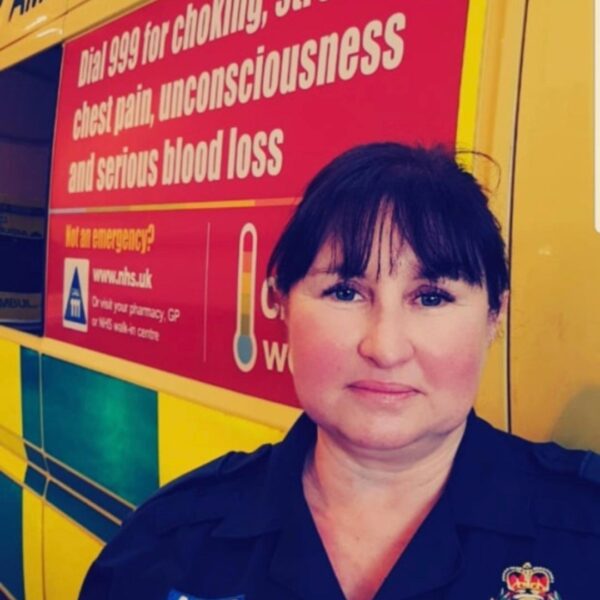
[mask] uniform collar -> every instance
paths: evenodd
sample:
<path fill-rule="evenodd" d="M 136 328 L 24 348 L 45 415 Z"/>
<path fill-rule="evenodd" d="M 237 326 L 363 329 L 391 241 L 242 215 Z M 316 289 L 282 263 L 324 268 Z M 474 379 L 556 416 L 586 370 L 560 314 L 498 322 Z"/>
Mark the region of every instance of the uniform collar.
<path fill-rule="evenodd" d="M 468 418 L 465 432 L 455 459 L 446 489 L 446 493 L 452 505 L 457 524 L 497 531 L 501 533 L 520 536 L 535 537 L 535 528 L 532 512 L 534 500 L 534 484 L 533 467 L 530 463 L 530 454 L 526 448 L 527 442 L 497 430 L 481 419 L 472 411 Z"/>
<path fill-rule="evenodd" d="M 530 474 L 533 469 L 526 460 L 530 453 L 522 451 L 525 442 L 495 429 L 472 412 L 468 418 L 466 428 L 442 499 L 449 501 L 456 523 L 520 536 L 535 536 L 535 528 L 532 516 L 532 505 L 534 501 L 534 477 Z M 212 533 L 220 537 L 238 537 L 255 536 L 280 529 L 287 521 L 296 497 L 303 495 L 301 477 L 306 455 L 314 446 L 316 439 L 316 425 L 303 413 L 281 443 L 273 446 L 265 475 L 250 480 L 233 504 L 236 509 L 230 511 Z"/>
<path fill-rule="evenodd" d="M 316 426 L 306 415 L 302 415 L 281 444 L 273 447 L 266 476 L 244 491 L 243 495 L 235 502 L 236 508 L 212 531 L 215 536 L 236 538 L 262 535 L 277 530 L 278 536 L 270 566 L 270 576 L 302 598 L 318 598 L 325 597 L 329 600 L 343 600 L 344 596 L 331 566 L 303 495 L 302 472 L 307 453 L 313 448 L 316 440 Z M 400 600 L 444 585 L 456 576 L 461 566 L 461 551 L 450 502 L 443 495 L 380 588 L 376 598 Z"/>

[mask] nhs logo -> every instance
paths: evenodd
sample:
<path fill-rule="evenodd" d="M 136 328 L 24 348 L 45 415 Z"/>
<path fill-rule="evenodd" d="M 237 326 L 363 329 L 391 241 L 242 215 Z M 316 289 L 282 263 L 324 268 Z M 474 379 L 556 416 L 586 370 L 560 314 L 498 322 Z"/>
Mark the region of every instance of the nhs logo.
<path fill-rule="evenodd" d="M 63 308 L 62 312 L 63 318 L 62 322 L 63 327 L 82 332 L 87 332 L 89 317 L 88 313 L 89 283 L 89 259 L 82 259 L 66 258 L 64 264 L 63 293 Z"/>

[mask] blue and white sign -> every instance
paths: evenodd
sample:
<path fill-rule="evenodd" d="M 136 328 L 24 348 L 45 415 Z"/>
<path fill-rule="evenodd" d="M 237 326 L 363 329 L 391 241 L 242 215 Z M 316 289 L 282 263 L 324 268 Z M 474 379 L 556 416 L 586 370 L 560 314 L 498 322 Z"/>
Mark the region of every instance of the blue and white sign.
<path fill-rule="evenodd" d="M 63 295 L 63 327 L 82 332 L 88 332 L 88 322 L 89 274 L 89 259 L 82 259 L 66 258 L 64 262 Z"/>

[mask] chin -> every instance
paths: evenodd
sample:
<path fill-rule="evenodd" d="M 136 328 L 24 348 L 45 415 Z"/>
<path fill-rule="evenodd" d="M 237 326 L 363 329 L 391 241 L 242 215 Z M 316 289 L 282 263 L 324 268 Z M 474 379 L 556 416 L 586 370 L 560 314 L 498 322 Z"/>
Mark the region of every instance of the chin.
<path fill-rule="evenodd" d="M 399 450 L 409 446 L 427 436 L 427 431 L 399 426 L 390 426 L 394 423 L 377 424 L 363 422 L 355 424 L 339 424 L 327 429 L 338 439 L 343 440 L 343 443 L 366 450 Z"/>
<path fill-rule="evenodd" d="M 395 420 L 391 418 L 359 419 L 333 423 L 320 421 L 318 417 L 311 416 L 320 428 L 326 431 L 330 437 L 342 445 L 352 447 L 366 451 L 398 451 L 409 448 L 426 448 L 432 445 L 436 446 L 444 439 L 462 426 L 465 422 L 467 413 L 442 422 L 430 423 L 420 423 L 410 420 L 406 417 Z"/>

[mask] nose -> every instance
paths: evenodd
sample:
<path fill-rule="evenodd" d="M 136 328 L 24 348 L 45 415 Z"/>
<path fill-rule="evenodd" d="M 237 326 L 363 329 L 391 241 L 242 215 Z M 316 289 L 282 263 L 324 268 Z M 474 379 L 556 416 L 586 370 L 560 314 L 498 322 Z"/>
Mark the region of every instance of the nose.
<path fill-rule="evenodd" d="M 414 347 L 409 330 L 407 320 L 402 314 L 402 308 L 388 309 L 380 307 L 373 309 L 365 325 L 365 329 L 359 343 L 358 351 L 361 356 L 381 368 L 389 368 L 410 360 L 414 355 Z"/>

